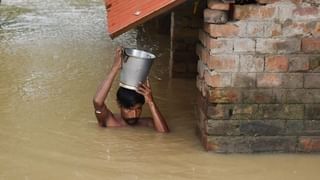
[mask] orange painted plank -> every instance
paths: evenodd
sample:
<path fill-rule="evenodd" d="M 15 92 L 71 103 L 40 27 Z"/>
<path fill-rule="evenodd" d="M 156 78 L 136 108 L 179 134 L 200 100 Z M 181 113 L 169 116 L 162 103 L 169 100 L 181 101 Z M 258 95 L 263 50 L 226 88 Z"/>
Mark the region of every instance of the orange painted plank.
<path fill-rule="evenodd" d="M 148 20 L 163 13 L 180 4 L 186 0 L 105 0 L 105 3 L 107 11 L 108 31 L 109 35 L 113 38 Z"/>

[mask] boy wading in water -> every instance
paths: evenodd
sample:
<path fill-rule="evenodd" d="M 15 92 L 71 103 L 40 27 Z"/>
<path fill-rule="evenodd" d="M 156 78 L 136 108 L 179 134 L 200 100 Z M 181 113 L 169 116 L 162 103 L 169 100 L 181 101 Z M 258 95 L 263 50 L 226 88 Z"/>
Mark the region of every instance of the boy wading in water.
<path fill-rule="evenodd" d="M 113 65 L 109 73 L 105 79 L 101 84 L 98 89 L 94 97 L 93 102 L 96 117 L 100 126 L 103 127 L 113 127 L 136 126 L 143 126 L 152 127 L 158 132 L 163 132 L 161 133 L 169 132 L 168 126 L 165 120 L 154 101 L 150 84 L 148 79 L 145 84 L 140 84 L 137 91 L 127 89 L 120 87 L 117 92 L 117 99 L 120 110 L 120 114 L 113 114 L 107 107 L 104 102 L 110 90 L 115 77 L 121 68 L 122 60 L 122 48 L 117 48 L 115 57 Z M 152 114 L 152 118 L 140 118 L 142 107 L 146 101 L 149 107 Z"/>

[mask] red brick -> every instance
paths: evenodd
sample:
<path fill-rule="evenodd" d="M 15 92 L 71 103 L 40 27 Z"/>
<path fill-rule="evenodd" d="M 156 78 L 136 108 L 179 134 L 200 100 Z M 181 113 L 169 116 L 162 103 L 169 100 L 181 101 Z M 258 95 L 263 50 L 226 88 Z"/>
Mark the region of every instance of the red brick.
<path fill-rule="evenodd" d="M 302 41 L 302 50 L 303 52 L 312 53 L 320 53 L 320 38 L 303 38 Z"/>
<path fill-rule="evenodd" d="M 311 7 L 299 7 L 293 11 L 294 18 L 297 19 L 301 19 L 299 20 L 303 19 L 308 20 L 315 18 L 313 19 L 317 19 L 319 16 L 319 10 L 318 8 L 314 6 L 309 6 Z"/>
<path fill-rule="evenodd" d="M 239 27 L 235 24 L 230 23 L 224 24 L 209 24 L 205 23 L 204 26 L 205 31 L 211 35 L 209 36 L 216 37 L 234 37 L 238 35 L 239 31 Z"/>
<path fill-rule="evenodd" d="M 208 8 L 218 10 L 223 10 L 228 11 L 230 8 L 230 4 L 228 3 L 224 3 L 220 1 L 214 0 L 208 0 L 208 4 L 207 2 Z"/>
<path fill-rule="evenodd" d="M 267 74 L 258 74 L 257 79 L 257 87 L 277 87 L 281 86 L 282 83 L 281 74 L 269 73 L 265 73 Z"/>
<path fill-rule="evenodd" d="M 268 88 L 275 88 L 273 87 L 282 88 L 303 88 L 303 73 L 258 73 L 257 76 L 257 87 Z"/>
<path fill-rule="evenodd" d="M 298 150 L 304 152 L 320 152 L 320 137 L 318 136 L 306 136 L 304 137 L 300 137 L 299 140 L 299 145 Z"/>
<path fill-rule="evenodd" d="M 265 70 L 265 71 L 270 72 L 284 72 L 288 71 L 288 58 L 289 57 L 280 55 L 278 56 L 272 56 L 266 57 Z"/>
<path fill-rule="evenodd" d="M 241 100 L 241 92 L 239 89 L 235 89 L 223 88 L 224 89 L 218 88 L 214 88 L 216 89 L 210 89 L 208 92 L 208 98 L 209 102 L 214 103 L 239 103 Z"/>
<path fill-rule="evenodd" d="M 237 55 L 215 55 L 209 57 L 210 59 L 207 63 L 209 69 L 214 70 L 218 72 L 236 72 L 238 69 L 239 64 L 239 60 Z"/>
<path fill-rule="evenodd" d="M 232 79 L 231 73 L 224 73 L 210 72 L 206 72 L 204 76 L 205 80 L 205 81 L 209 86 L 214 87 L 231 87 L 231 77 Z"/>
<path fill-rule="evenodd" d="M 276 9 L 277 8 L 268 6 L 252 5 L 236 5 L 234 11 L 234 19 L 241 20 L 265 20 L 273 18 L 275 15 Z"/>
<path fill-rule="evenodd" d="M 231 52 L 233 49 L 233 40 L 231 39 L 218 38 L 218 39 L 211 38 L 208 36 L 207 35 L 208 40 L 208 44 L 207 47 L 209 48 L 211 53 L 224 53 Z"/>

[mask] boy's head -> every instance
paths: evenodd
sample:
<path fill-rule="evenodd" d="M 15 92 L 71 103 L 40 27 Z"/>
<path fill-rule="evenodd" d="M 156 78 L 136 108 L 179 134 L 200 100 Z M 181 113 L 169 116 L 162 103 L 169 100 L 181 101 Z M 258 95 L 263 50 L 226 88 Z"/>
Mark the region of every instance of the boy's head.
<path fill-rule="evenodd" d="M 142 106 L 145 102 L 145 100 L 144 96 L 140 94 L 133 90 L 128 89 L 121 87 L 120 87 L 117 92 L 117 100 L 120 107 L 121 115 L 124 120 L 130 125 L 132 125 L 136 124 L 141 114 L 142 110 Z"/>

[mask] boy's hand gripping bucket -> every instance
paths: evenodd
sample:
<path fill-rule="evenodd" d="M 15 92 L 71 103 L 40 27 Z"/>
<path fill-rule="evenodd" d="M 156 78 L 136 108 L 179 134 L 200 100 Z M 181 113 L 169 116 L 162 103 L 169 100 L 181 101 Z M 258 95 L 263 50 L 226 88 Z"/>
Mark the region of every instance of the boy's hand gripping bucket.
<path fill-rule="evenodd" d="M 133 90 L 137 90 L 138 87 L 140 83 L 144 83 L 148 75 L 152 65 L 153 61 L 156 57 L 156 56 L 148 52 L 135 49 L 128 48 L 124 48 L 124 51 L 123 55 L 124 55 L 121 73 L 120 74 L 120 86 L 129 89 Z"/>

